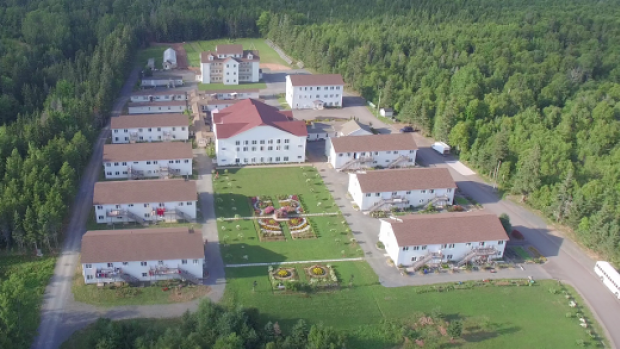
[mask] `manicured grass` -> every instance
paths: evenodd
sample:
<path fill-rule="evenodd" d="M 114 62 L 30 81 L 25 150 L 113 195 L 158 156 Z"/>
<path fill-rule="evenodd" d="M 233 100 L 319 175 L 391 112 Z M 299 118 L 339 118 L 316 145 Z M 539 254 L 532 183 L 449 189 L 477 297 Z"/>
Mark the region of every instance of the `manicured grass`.
<path fill-rule="evenodd" d="M 14 323 L 11 323 L 19 328 L 19 333 L 10 337 L 14 340 L 15 347 L 29 347 L 35 335 L 40 319 L 40 309 L 45 289 L 53 273 L 56 259 L 54 256 L 37 257 L 0 253 L 0 292 L 4 293 L 0 297 L 5 318 Z M 15 286 L 23 283 L 23 288 L 19 289 Z M 32 249 L 28 246 L 28 252 L 32 253 Z"/>
<path fill-rule="evenodd" d="M 261 63 L 271 63 L 280 64 L 288 67 L 289 65 L 270 47 L 265 43 L 264 39 L 256 38 L 246 38 L 244 39 L 237 39 L 233 40 L 223 39 L 204 41 L 195 41 L 184 44 L 184 47 L 187 53 L 189 65 L 193 67 L 199 67 L 200 59 L 200 53 L 206 51 L 215 51 L 216 45 L 223 44 L 242 44 L 244 50 L 259 50 L 260 60 Z"/>
<path fill-rule="evenodd" d="M 513 246 L 515 247 L 511 247 L 516 254 L 524 260 L 526 261 L 531 260 L 533 259 L 531 255 L 526 250 L 519 246 Z"/>
<path fill-rule="evenodd" d="M 198 90 L 228 90 L 233 89 L 237 90 L 252 89 L 266 89 L 266 83 L 262 82 L 257 82 L 255 83 L 240 83 L 237 85 L 226 85 L 222 83 L 216 83 L 208 84 L 198 83 Z"/>
<path fill-rule="evenodd" d="M 204 297 L 210 289 L 206 286 L 197 286 L 191 285 L 187 287 L 182 287 L 179 295 L 172 283 L 167 291 L 162 290 L 165 286 L 132 287 L 126 286 L 120 287 L 108 286 L 102 287 L 92 284 L 86 285 L 79 269 L 79 267 L 74 277 L 72 288 L 73 295 L 76 301 L 93 305 L 107 307 L 131 305 L 139 305 L 162 304 L 185 302 Z"/>
<path fill-rule="evenodd" d="M 253 220 L 218 221 L 219 239 L 223 242 L 222 251 L 225 263 L 248 263 L 314 260 L 357 257 L 362 256 L 362 252 L 354 241 L 350 240 L 352 236 L 342 215 L 313 217 L 309 219 L 317 238 L 313 239 L 295 240 L 285 231 L 286 241 L 275 241 L 261 242 Z M 253 217 L 249 196 L 270 196 L 277 206 L 277 195 L 298 195 L 306 213 L 319 213 L 324 212 L 339 213 L 339 209 L 324 184 L 316 169 L 312 167 L 289 167 L 287 168 L 255 168 L 229 169 L 228 175 L 219 169 L 219 179 L 214 180 L 216 217 L 232 218 L 237 214 L 241 217 Z"/>
<path fill-rule="evenodd" d="M 471 203 L 466 199 L 464 198 L 459 196 L 455 196 L 455 200 L 458 205 L 468 205 Z"/>
<path fill-rule="evenodd" d="M 162 65 L 163 59 L 163 53 L 169 46 L 152 46 L 148 48 L 138 51 L 135 58 L 134 65 L 142 67 L 146 67 L 149 58 L 155 58 L 155 69 L 163 69 Z"/>
<path fill-rule="evenodd" d="M 300 317 L 311 324 L 322 323 L 347 332 L 352 339 L 347 347 L 356 348 L 391 348 L 402 342 L 402 337 L 390 335 L 383 324 L 384 321 L 409 323 L 416 320 L 415 313 L 430 313 L 435 307 L 441 307 L 441 311 L 448 320 L 463 318 L 465 331 L 462 339 L 456 340 L 458 348 L 578 348 L 577 339 L 587 340 L 587 335 L 576 318 L 566 318 L 565 313 L 572 311 L 562 293 L 552 294 L 549 289 L 559 289 L 555 281 L 539 281 L 533 286 L 496 286 L 488 285 L 469 289 L 438 292 L 431 286 L 387 288 L 380 285 L 375 274 L 365 262 L 332 263 L 343 282 L 342 290 L 331 293 L 319 293 L 283 295 L 274 294 L 267 273 L 267 267 L 227 268 L 227 284 L 224 302 L 228 304 L 254 307 L 261 311 L 261 321 L 277 321 L 287 331 Z M 584 304 L 572 288 L 566 287 L 578 304 Z M 583 314 L 593 322 L 591 313 L 586 308 Z M 353 274 L 353 288 L 346 287 Z M 417 289 L 434 290 L 427 293 L 417 293 Z M 252 283 L 257 280 L 256 292 L 252 293 Z M 595 332 L 602 333 L 597 324 Z"/>
<path fill-rule="evenodd" d="M 119 323 L 132 323 L 137 324 L 139 329 L 144 329 L 140 332 L 146 332 L 147 329 L 154 331 L 156 333 L 163 333 L 169 328 L 177 326 L 181 323 L 178 318 L 164 319 L 143 318 L 139 319 L 118 320 Z M 91 345 L 90 340 L 90 333 L 94 330 L 95 324 L 91 324 L 85 328 L 73 333 L 70 338 L 61 345 L 60 349 L 82 349 L 87 348 Z"/>

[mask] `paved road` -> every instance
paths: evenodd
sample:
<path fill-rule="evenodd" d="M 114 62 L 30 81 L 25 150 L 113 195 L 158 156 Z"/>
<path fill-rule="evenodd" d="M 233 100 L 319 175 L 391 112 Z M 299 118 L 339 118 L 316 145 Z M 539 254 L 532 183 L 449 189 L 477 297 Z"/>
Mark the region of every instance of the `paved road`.
<path fill-rule="evenodd" d="M 45 292 L 40 323 L 37 335 L 32 345 L 32 349 L 56 349 L 74 332 L 88 325 L 101 316 L 117 320 L 131 318 L 153 318 L 178 317 L 188 310 L 192 311 L 196 309 L 200 300 L 185 303 L 145 306 L 126 306 L 111 308 L 100 308 L 80 303 L 74 301 L 71 289 L 74 273 L 78 265 L 81 237 L 85 230 L 86 222 L 91 209 L 94 184 L 97 180 L 102 163 L 103 144 L 109 135 L 109 127 L 106 127 L 100 134 L 94 148 L 93 155 L 82 178 L 67 230 L 62 252 L 58 259 L 53 276 Z M 199 168 L 197 186 L 203 217 L 207 220 L 203 226 L 203 238 L 209 241 L 207 248 L 207 263 L 210 274 L 205 284 L 212 287 L 208 297 L 217 302 L 223 295 L 225 284 L 224 266 L 220 255 L 215 224 L 215 216 L 211 184 L 211 161 L 202 151 L 196 156 Z M 134 70 L 126 82 L 113 108 L 113 116 L 119 115 L 128 99 L 138 77 L 138 70 Z"/>

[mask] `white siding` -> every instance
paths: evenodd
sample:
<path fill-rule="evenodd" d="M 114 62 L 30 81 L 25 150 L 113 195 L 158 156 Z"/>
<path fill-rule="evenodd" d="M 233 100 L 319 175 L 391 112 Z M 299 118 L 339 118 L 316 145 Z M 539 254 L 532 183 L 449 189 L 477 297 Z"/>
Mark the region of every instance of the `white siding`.
<path fill-rule="evenodd" d="M 175 87 L 182 86 L 183 84 L 183 80 L 181 79 L 174 79 L 154 78 L 144 78 L 141 82 L 141 86 L 144 87 Z"/>
<path fill-rule="evenodd" d="M 165 202 L 159 203 L 155 202 L 145 203 L 133 203 L 129 204 L 125 203 L 121 204 L 95 205 L 95 217 L 97 223 L 115 223 L 134 222 L 135 220 L 125 215 L 120 217 L 108 217 L 108 214 L 114 211 L 128 211 L 146 221 L 167 220 L 175 220 L 178 218 L 174 213 L 178 210 L 189 216 L 192 220 L 196 218 L 196 200 L 191 201 L 176 202 Z M 156 213 L 156 208 L 165 208 L 165 212 L 170 212 L 169 216 L 160 217 Z"/>
<path fill-rule="evenodd" d="M 126 129 L 112 129 L 112 143 L 130 143 L 133 136 L 137 142 L 153 142 L 162 141 L 167 139 L 172 140 L 188 140 L 189 136 L 188 125 L 180 125 L 173 127 L 150 127 Z"/>
<path fill-rule="evenodd" d="M 397 204 L 397 206 L 402 208 L 412 206 L 416 207 L 426 205 L 434 199 L 438 197 L 443 197 L 447 196 L 449 206 L 453 203 L 455 189 L 451 188 L 432 188 L 421 190 L 414 190 L 390 192 L 368 193 L 363 193 L 360 186 L 356 174 L 349 174 L 349 192 L 352 196 L 355 203 L 359 206 L 361 211 L 366 211 L 381 200 L 386 200 L 396 196 L 409 201 L 405 204 Z"/>
<path fill-rule="evenodd" d="M 230 138 L 222 139 L 216 139 L 217 163 L 220 166 L 243 165 L 265 163 L 298 163 L 305 162 L 305 157 L 306 137 L 302 136 L 296 136 L 289 133 L 270 126 L 259 126 Z M 215 126 L 217 132 L 217 123 Z"/>
<path fill-rule="evenodd" d="M 129 170 L 131 167 L 131 171 L 142 171 L 145 177 L 159 177 L 162 168 L 168 168 L 168 173 L 178 175 L 192 175 L 192 158 L 186 158 L 184 159 L 150 160 L 141 161 L 119 162 L 106 162 L 103 164 L 106 179 L 125 179 L 130 177 Z"/>
<path fill-rule="evenodd" d="M 395 151 L 363 152 L 336 153 L 330 140 L 326 144 L 326 154 L 328 157 L 328 161 L 335 169 L 339 169 L 348 162 L 354 159 L 356 159 L 362 156 L 373 156 L 373 162 L 365 163 L 367 167 L 372 167 L 381 166 L 386 167 L 393 161 L 397 159 L 401 155 L 409 157 L 409 161 L 402 162 L 396 165 L 398 167 L 406 167 L 415 166 L 415 161 L 417 150 L 399 150 Z"/>
<path fill-rule="evenodd" d="M 145 113 L 149 114 L 154 113 L 181 113 L 188 109 L 187 105 L 183 105 L 179 106 L 134 106 L 136 107 L 128 106 L 128 114 L 145 114 Z"/>
<path fill-rule="evenodd" d="M 153 281 L 164 280 L 173 278 L 173 275 L 150 275 L 150 269 L 160 267 L 175 268 L 179 268 L 197 278 L 203 278 L 203 266 L 205 262 L 204 258 L 198 259 L 185 259 L 185 264 L 183 259 L 169 260 L 163 260 L 161 264 L 157 260 L 139 261 L 110 261 L 112 267 L 108 266 L 108 262 L 102 263 L 82 263 L 82 273 L 85 283 L 89 284 L 101 282 L 105 283 L 117 281 L 119 280 L 112 277 L 97 277 L 98 271 L 103 272 L 106 270 L 120 268 L 119 272 L 129 275 L 142 281 Z M 146 265 L 141 264 L 146 263 Z"/>
<path fill-rule="evenodd" d="M 188 99 L 186 93 L 172 93 L 168 94 L 161 94 L 145 95 L 147 94 L 133 95 L 130 97 L 132 102 L 144 102 L 157 101 L 157 102 L 161 101 L 184 100 Z"/>
<path fill-rule="evenodd" d="M 315 86 L 293 86 L 290 79 L 290 76 L 287 75 L 286 80 L 286 101 L 292 109 L 307 109 L 314 108 L 314 101 L 319 100 L 323 102 L 325 107 L 342 107 L 342 99 L 344 90 L 343 85 L 337 86 L 325 86 L 321 85 Z"/>
<path fill-rule="evenodd" d="M 502 240 L 498 241 L 474 241 L 467 243 L 459 243 L 440 245 L 442 244 L 433 244 L 421 246 L 398 246 L 390 224 L 382 220 L 379 235 L 379 239 L 386 247 L 386 252 L 394 262 L 397 265 L 409 266 L 415 262 L 413 258 L 419 259 L 429 253 L 440 252 L 443 254 L 442 262 L 452 261 L 457 262 L 464 258 L 473 248 L 486 247 L 484 248 L 493 247 L 499 251 L 498 255 L 492 257 L 491 259 L 495 259 L 502 258 L 507 241 Z M 484 246 L 479 245 L 484 242 Z"/>

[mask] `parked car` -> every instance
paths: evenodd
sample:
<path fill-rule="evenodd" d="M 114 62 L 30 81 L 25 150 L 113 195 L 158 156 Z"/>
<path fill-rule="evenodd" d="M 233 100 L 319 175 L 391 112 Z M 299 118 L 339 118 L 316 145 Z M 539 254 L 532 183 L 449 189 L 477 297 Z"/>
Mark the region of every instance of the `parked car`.
<path fill-rule="evenodd" d="M 402 133 L 406 133 L 413 132 L 417 131 L 411 126 L 406 126 L 400 129 L 401 134 Z"/>

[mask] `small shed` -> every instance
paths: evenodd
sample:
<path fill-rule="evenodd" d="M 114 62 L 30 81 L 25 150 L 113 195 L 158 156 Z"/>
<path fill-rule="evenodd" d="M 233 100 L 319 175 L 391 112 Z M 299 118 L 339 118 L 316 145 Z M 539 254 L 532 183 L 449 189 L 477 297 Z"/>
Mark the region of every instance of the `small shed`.
<path fill-rule="evenodd" d="M 163 69 L 168 70 L 173 69 L 177 67 L 177 61 L 176 52 L 173 48 L 169 48 L 164 51 L 163 56 Z"/>
<path fill-rule="evenodd" d="M 394 114 L 394 110 L 393 109 L 388 107 L 389 108 L 381 108 L 380 110 L 380 114 L 381 116 L 386 117 L 392 118 Z"/>

